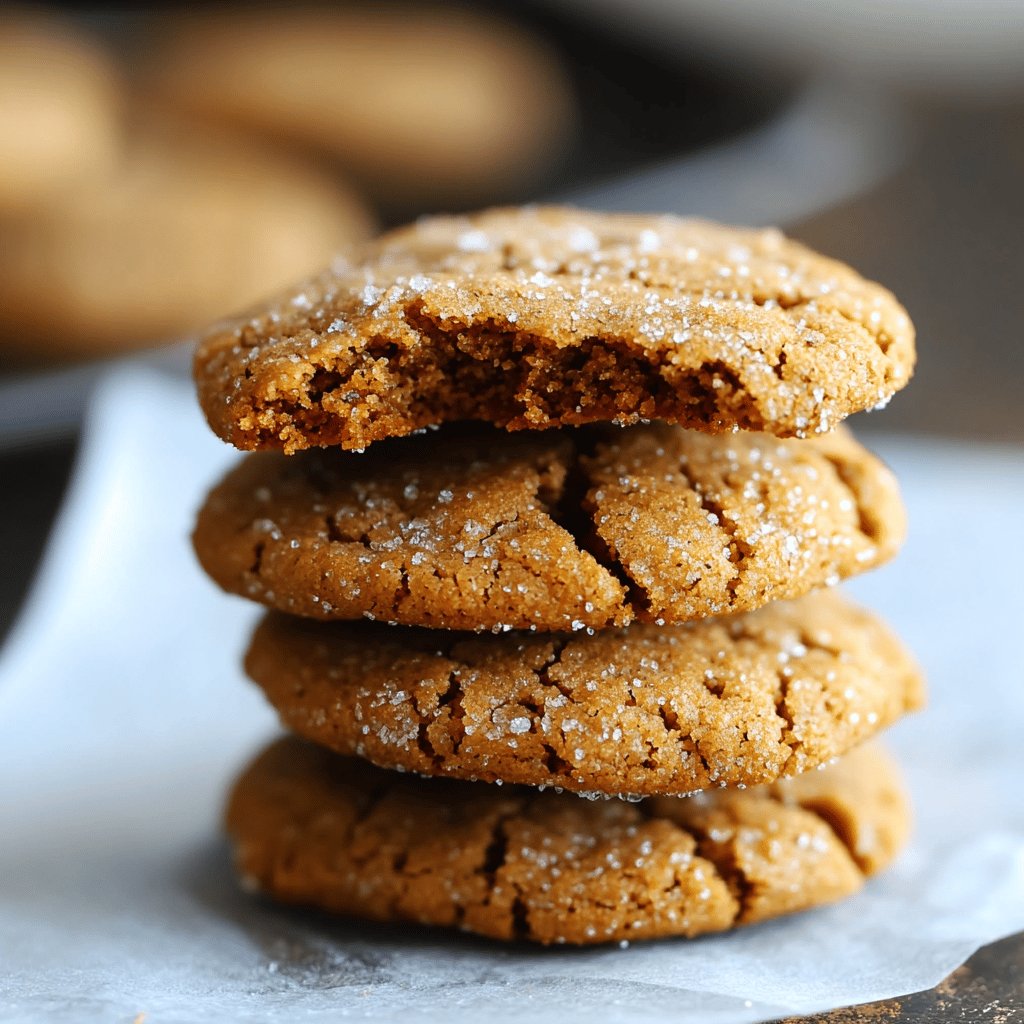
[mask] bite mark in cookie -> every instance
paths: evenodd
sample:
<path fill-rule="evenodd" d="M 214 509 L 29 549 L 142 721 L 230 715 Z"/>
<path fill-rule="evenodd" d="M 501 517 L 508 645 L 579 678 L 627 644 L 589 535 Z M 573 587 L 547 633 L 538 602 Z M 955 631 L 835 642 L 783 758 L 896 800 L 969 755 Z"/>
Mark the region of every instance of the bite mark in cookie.
<path fill-rule="evenodd" d="M 774 231 L 744 230 L 677 218 L 597 213 L 556 207 L 487 210 L 471 217 L 432 217 L 341 254 L 331 269 L 279 301 L 211 331 L 199 344 L 194 365 L 200 400 L 215 433 L 242 449 L 279 448 L 289 452 L 316 446 L 364 447 L 372 442 L 455 420 L 478 419 L 511 430 L 654 418 L 710 432 L 744 429 L 801 437 L 831 430 L 845 415 L 884 403 L 909 380 L 914 360 L 914 328 L 890 292 Z"/>

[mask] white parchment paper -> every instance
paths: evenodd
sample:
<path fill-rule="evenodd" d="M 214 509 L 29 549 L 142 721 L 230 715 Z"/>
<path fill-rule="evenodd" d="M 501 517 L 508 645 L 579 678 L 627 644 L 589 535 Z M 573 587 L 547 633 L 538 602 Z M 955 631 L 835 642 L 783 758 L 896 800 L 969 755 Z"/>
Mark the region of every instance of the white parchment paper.
<path fill-rule="evenodd" d="M 897 867 L 845 904 L 725 936 L 585 951 L 511 948 L 442 933 L 366 926 L 276 908 L 237 891 L 218 826 L 219 808 L 230 777 L 275 727 L 274 718 L 237 666 L 254 610 L 204 581 L 186 542 L 193 514 L 205 488 L 235 455 L 206 432 L 187 385 L 135 369 L 110 376 L 95 399 L 76 479 L 28 609 L 0 661 L 0 1021 L 129 1021 L 144 1011 L 147 1024 L 285 1020 L 546 1021 L 741 1022 L 883 998 L 932 986 L 982 944 L 1024 927 L 1024 545 L 1024 453 L 893 438 L 876 445 L 900 473 L 912 519 L 912 538 L 900 560 L 847 588 L 887 616 L 918 653 L 931 679 L 932 707 L 889 734 L 908 774 L 917 809 L 916 839 Z"/>

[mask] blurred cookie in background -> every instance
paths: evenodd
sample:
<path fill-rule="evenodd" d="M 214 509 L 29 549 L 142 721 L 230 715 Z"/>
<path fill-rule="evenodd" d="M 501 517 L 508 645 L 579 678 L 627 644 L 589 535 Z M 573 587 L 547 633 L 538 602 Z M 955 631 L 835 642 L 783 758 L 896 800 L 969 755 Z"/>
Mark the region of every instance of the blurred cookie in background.
<path fill-rule="evenodd" d="M 125 157 L 110 174 L 67 188 L 41 208 L 0 219 L 0 348 L 35 362 L 109 353 L 169 340 L 249 304 L 324 266 L 339 247 L 369 234 L 374 223 L 359 197 L 334 181 L 252 143 L 197 130 L 184 123 L 142 124 L 134 133 Z"/>
<path fill-rule="evenodd" d="M 37 204 L 70 185 L 108 172 L 118 159 L 122 144 L 118 75 L 106 54 L 78 29 L 55 18 L 33 12 L 12 10 L 0 13 L 0 212 L 20 211 Z"/>
<path fill-rule="evenodd" d="M 163 99 L 189 112 L 298 143 L 331 157 L 355 176 L 385 207 L 437 207 L 492 202 L 537 180 L 565 151 L 574 122 L 574 106 L 567 78 L 555 53 L 520 27 L 490 15 L 433 5 L 387 7 L 331 10 L 234 10 L 183 16 L 164 25 L 156 51 L 148 56 L 147 86 Z"/>

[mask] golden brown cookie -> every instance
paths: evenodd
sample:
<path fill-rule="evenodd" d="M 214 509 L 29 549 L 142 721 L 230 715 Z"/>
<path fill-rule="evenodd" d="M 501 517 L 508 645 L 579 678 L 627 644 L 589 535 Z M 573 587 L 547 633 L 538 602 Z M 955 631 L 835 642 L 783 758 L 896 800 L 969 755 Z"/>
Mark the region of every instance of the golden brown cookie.
<path fill-rule="evenodd" d="M 550 165 L 571 127 L 572 105 L 566 78 L 554 54 L 520 27 L 470 9 L 422 5 L 334 9 L 231 10 L 188 16 L 164 27 L 158 51 L 149 59 L 151 89 L 179 108 L 223 122 L 252 129 L 332 155 L 383 201 L 411 203 L 421 208 L 483 201 L 507 188 L 522 187 Z"/>
<path fill-rule="evenodd" d="M 511 429 L 659 419 L 711 432 L 740 428 L 798 437 L 828 431 L 847 414 L 883 403 L 909 379 L 914 359 L 913 329 L 905 312 L 888 291 L 773 231 L 751 231 L 665 217 L 597 213 L 554 207 L 489 210 L 471 217 L 433 217 L 342 254 L 328 272 L 252 315 L 214 328 L 198 345 L 195 370 L 201 404 L 215 433 L 240 448 L 363 447 L 371 442 L 451 420 L 478 419 Z"/>
<path fill-rule="evenodd" d="M 909 809 L 893 764 L 878 748 L 861 748 L 819 773 L 752 790 L 638 803 L 582 800 L 570 794 L 416 778 L 383 771 L 290 738 L 273 744 L 245 772 L 232 793 L 226 819 L 243 883 L 281 900 L 363 918 L 458 928 L 497 939 L 580 944 L 703 934 L 753 923 L 838 900 L 858 890 L 866 877 L 885 867 L 906 842 Z"/>
<path fill-rule="evenodd" d="M 879 620 L 827 590 L 741 615 L 672 627 L 641 624 L 601 633 L 549 636 L 518 632 L 496 636 L 428 631 L 366 623 L 316 623 L 272 613 L 258 626 L 244 664 L 290 730 L 339 752 L 361 756 L 382 767 L 475 780 L 557 786 L 570 791 L 611 795 L 675 795 L 718 786 L 755 785 L 806 771 L 848 751 L 923 702 L 923 681 L 908 652 Z"/>
<path fill-rule="evenodd" d="M 64 190 L 44 207 L 0 223 L 0 318 L 4 345 L 50 358 L 129 347 L 168 339 L 257 300 L 327 261 L 336 247 L 368 234 L 371 221 L 359 201 L 329 180 L 251 145 L 199 133 L 183 125 L 147 125 L 137 134 L 123 163 L 111 174 Z"/>
<path fill-rule="evenodd" d="M 904 515 L 894 478 L 887 468 L 844 431 L 803 441 L 750 433 L 718 438 L 661 423 L 628 428 L 511 434 L 480 425 L 379 443 L 361 455 L 325 449 L 297 454 L 260 453 L 243 460 L 208 497 L 193 536 L 204 569 L 224 588 L 293 614 L 326 619 L 370 618 L 445 629 L 597 629 L 634 620 L 675 622 L 752 609 L 873 567 L 893 556 L 903 538 Z"/>
<path fill-rule="evenodd" d="M 70 185 L 108 173 L 119 157 L 123 145 L 117 77 L 109 58 L 82 32 L 70 24 L 37 12 L 0 11 L 0 212 L 11 213 L 34 207 Z"/>

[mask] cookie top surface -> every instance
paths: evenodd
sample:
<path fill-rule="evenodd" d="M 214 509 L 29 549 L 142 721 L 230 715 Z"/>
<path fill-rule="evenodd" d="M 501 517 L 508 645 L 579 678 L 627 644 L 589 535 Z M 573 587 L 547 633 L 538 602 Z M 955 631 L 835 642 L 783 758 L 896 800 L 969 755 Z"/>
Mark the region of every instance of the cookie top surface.
<path fill-rule="evenodd" d="M 340 255 L 328 272 L 243 319 L 217 326 L 200 341 L 194 365 L 200 401 L 215 433 L 240 448 L 363 447 L 374 441 L 453 420 L 480 419 L 511 430 L 655 418 L 711 432 L 741 428 L 799 437 L 828 430 L 849 413 L 881 405 L 908 381 L 914 361 L 914 328 L 890 292 L 774 231 L 745 230 L 678 218 L 598 213 L 555 207 L 529 207 L 423 220 Z"/>
<path fill-rule="evenodd" d="M 571 795 L 416 778 L 383 771 L 290 738 L 271 746 L 251 765 L 234 788 L 226 815 L 242 882 L 279 899 L 364 918 L 453 927 L 498 939 L 579 944 L 703 934 L 760 921 L 837 900 L 859 889 L 865 877 L 886 866 L 906 840 L 908 808 L 893 766 L 880 750 L 864 747 L 823 771 L 766 787 L 679 800 L 663 798 L 632 805 L 621 801 L 585 801 Z"/>
<path fill-rule="evenodd" d="M 323 619 L 371 618 L 443 629 L 595 630 L 636 620 L 674 622 L 751 609 L 875 567 L 893 555 L 904 537 L 904 512 L 890 471 L 843 430 L 803 441 L 750 433 L 716 437 L 658 423 L 631 428 L 511 434 L 490 428 L 452 429 L 381 443 L 358 455 L 334 450 L 250 455 L 212 492 L 199 516 L 193 542 L 204 569 L 224 588 L 289 613 Z"/>
<path fill-rule="evenodd" d="M 357 755 L 386 768 L 490 782 L 517 783 L 607 795 L 676 795 L 715 787 L 754 785 L 803 772 L 839 756 L 923 702 L 923 682 L 907 651 L 879 620 L 828 590 L 738 616 L 664 627 L 643 624 L 587 635 L 504 634 L 500 636 L 446 633 L 363 623 L 315 623 L 272 613 L 256 630 L 244 664 L 289 730 L 345 754 Z"/>

